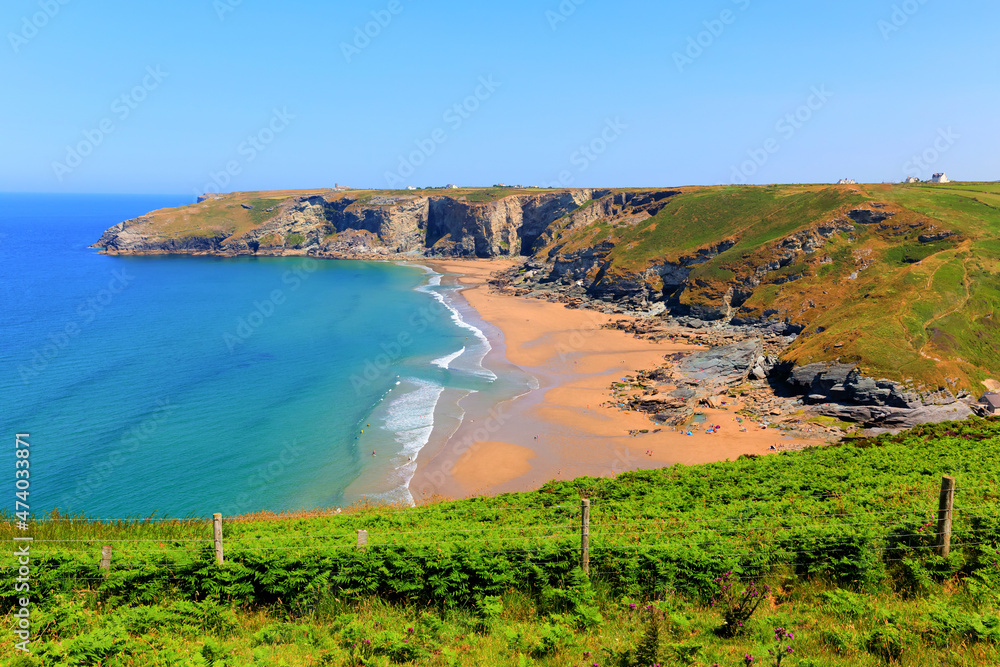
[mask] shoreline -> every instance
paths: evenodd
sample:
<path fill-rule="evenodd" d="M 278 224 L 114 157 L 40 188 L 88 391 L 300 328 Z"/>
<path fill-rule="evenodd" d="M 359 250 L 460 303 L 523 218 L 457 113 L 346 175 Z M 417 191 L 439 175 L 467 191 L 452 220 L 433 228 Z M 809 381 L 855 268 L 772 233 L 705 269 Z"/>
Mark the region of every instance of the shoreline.
<path fill-rule="evenodd" d="M 490 292 L 487 280 L 491 274 L 512 264 L 513 260 L 428 260 L 420 261 L 460 287 L 459 293 L 478 317 L 500 332 L 489 336 L 491 348 L 483 364 L 509 363 L 536 377 L 538 388 L 484 409 L 467 408 L 460 426 L 443 442 L 429 442 L 417 456 L 417 469 L 408 486 L 415 503 L 536 489 L 549 480 L 589 476 L 612 476 L 631 470 L 736 459 L 743 454 L 764 455 L 771 446 L 790 444 L 782 432 L 737 419 L 737 404 L 704 410 L 705 424 L 722 426 L 715 434 L 692 428 L 692 434 L 653 422 L 643 413 L 622 411 L 609 405 L 611 384 L 628 375 L 662 364 L 664 356 L 704 349 L 691 343 L 655 342 L 634 337 L 622 331 L 602 328 L 606 323 L 625 318 L 584 309 L 567 309 L 563 304 Z M 823 444 L 822 440 L 797 439 L 801 444 Z"/>

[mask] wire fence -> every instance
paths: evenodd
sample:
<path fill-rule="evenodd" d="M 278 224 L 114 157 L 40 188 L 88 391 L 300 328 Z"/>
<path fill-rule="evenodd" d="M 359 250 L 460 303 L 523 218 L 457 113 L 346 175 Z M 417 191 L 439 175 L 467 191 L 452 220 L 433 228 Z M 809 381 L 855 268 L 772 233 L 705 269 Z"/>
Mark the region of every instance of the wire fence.
<path fill-rule="evenodd" d="M 856 558 L 860 550 L 884 563 L 899 562 L 920 553 L 948 554 L 952 549 L 997 546 L 1000 521 L 1000 502 L 983 502 L 997 497 L 998 485 L 958 486 L 947 476 L 940 487 L 850 494 L 812 494 L 788 499 L 789 506 L 802 499 L 831 501 L 847 497 L 884 501 L 870 508 L 789 513 L 775 511 L 775 503 L 750 500 L 731 510 L 738 516 L 687 516 L 695 512 L 666 512 L 654 506 L 643 508 L 637 518 L 635 502 L 589 501 L 538 506 L 385 509 L 371 507 L 359 513 L 316 513 L 327 523 L 304 534 L 253 534 L 253 524 L 213 517 L 206 519 L 150 519 L 139 521 L 98 521 L 82 518 L 53 518 L 32 523 L 31 543 L 34 557 L 81 559 L 103 568 L 47 575 L 84 584 L 105 580 L 110 570 L 158 569 L 144 574 L 148 581 L 180 582 L 188 579 L 172 570 L 213 556 L 219 562 L 244 562 L 247 558 L 320 555 L 340 557 L 354 553 L 378 553 L 397 562 L 427 562 L 458 549 L 474 550 L 479 556 L 527 559 L 538 558 L 562 567 L 581 566 L 590 576 L 615 577 L 623 574 L 615 559 L 644 555 L 657 556 L 682 551 L 721 561 L 739 561 L 738 578 L 757 579 L 778 570 L 800 575 L 827 558 Z M 473 520 L 478 512 L 486 525 L 413 529 L 384 520 L 393 517 L 461 516 L 463 521 Z M 367 566 L 346 564 L 343 558 L 334 558 L 329 574 L 335 578 L 363 574 Z M 135 531 L 136 536 L 72 536 L 88 529 Z M 141 536 L 159 525 L 191 531 L 188 535 Z M 885 508 L 885 500 L 906 497 L 907 507 Z M 500 525 L 489 524 L 500 516 Z"/>

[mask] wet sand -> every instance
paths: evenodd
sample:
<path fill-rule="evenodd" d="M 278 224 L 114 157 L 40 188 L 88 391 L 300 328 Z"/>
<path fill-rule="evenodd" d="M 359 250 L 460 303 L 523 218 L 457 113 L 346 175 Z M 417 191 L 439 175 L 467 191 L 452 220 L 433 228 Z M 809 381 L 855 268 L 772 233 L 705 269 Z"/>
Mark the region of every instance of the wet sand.
<path fill-rule="evenodd" d="M 701 410 L 707 421 L 690 432 L 653 423 L 645 414 L 620 410 L 611 403 L 610 385 L 627 375 L 662 364 L 664 356 L 699 349 L 695 344 L 644 341 L 622 331 L 600 328 L 606 323 L 624 318 L 582 309 L 567 309 L 563 304 L 491 293 L 484 283 L 492 273 L 509 265 L 510 261 L 422 261 L 441 273 L 455 275 L 464 297 L 482 318 L 502 331 L 501 340 L 491 340 L 495 352 L 539 379 L 538 389 L 494 407 L 490 414 L 468 414 L 460 427 L 445 443 L 431 444 L 418 455 L 418 469 L 409 487 L 416 502 L 535 489 L 551 479 L 570 479 L 581 476 L 611 476 L 630 470 L 735 459 L 744 454 L 768 454 L 770 446 L 792 444 L 781 431 L 763 428 L 744 419 L 740 424 L 733 405 Z M 721 425 L 715 434 L 705 432 L 708 425 Z"/>

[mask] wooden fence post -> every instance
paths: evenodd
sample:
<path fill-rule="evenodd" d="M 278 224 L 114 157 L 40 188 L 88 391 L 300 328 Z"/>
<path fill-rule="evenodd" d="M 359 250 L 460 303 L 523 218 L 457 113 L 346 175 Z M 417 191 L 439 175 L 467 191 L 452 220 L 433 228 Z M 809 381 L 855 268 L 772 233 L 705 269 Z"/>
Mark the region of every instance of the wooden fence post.
<path fill-rule="evenodd" d="M 215 513 L 213 516 L 213 533 L 215 554 L 217 562 L 221 565 L 224 561 L 223 541 L 222 522 L 222 513 Z"/>
<path fill-rule="evenodd" d="M 955 478 L 951 476 L 943 476 L 942 481 L 939 503 L 936 543 L 936 554 L 946 558 L 950 552 L 950 543 L 952 528 L 953 505 L 955 488 Z"/>
<path fill-rule="evenodd" d="M 368 540 L 368 535 L 366 530 L 357 530 L 357 543 L 356 548 L 361 549 L 366 549 Z"/>
<path fill-rule="evenodd" d="M 590 512 L 590 499 L 582 499 L 581 514 L 581 566 L 585 574 L 589 576 L 590 571 L 589 534 Z"/>
<path fill-rule="evenodd" d="M 112 550 L 112 546 L 104 546 L 102 549 L 100 562 L 99 567 L 101 570 L 110 571 L 110 567 Z"/>

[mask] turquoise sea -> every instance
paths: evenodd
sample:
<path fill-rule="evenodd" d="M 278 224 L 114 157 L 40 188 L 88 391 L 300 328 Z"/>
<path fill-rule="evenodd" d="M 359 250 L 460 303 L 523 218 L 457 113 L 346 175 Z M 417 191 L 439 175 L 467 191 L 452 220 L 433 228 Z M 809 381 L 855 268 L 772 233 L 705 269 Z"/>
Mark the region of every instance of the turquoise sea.
<path fill-rule="evenodd" d="M 406 484 L 415 469 L 417 453 L 433 437 L 446 437 L 464 417 L 457 400 L 475 391 L 488 402 L 522 393 L 532 379 L 511 369 L 498 375 L 482 365 L 489 330 L 438 275 L 419 265 L 300 258 L 110 257 L 88 248 L 108 226 L 158 208 L 191 203 L 189 196 L 0 195 L 0 283 L 4 306 L 0 312 L 0 389 L 3 437 L 31 433 L 31 510 L 37 516 L 54 510 L 97 517 L 200 516 L 341 506 L 365 498 L 410 502 Z M 14 457 L 10 446 L 4 467 L 13 483 Z"/>

